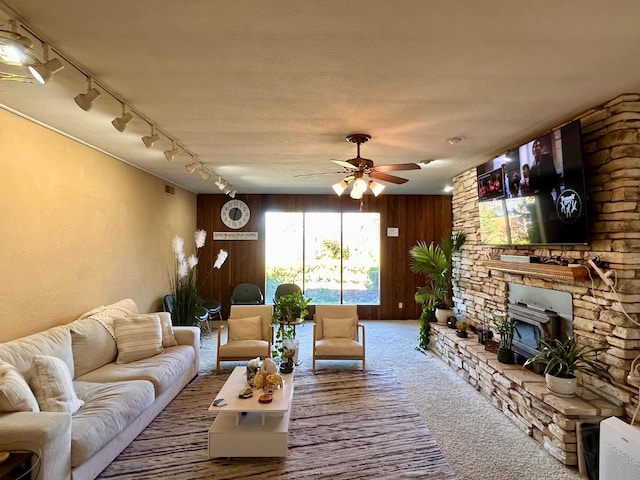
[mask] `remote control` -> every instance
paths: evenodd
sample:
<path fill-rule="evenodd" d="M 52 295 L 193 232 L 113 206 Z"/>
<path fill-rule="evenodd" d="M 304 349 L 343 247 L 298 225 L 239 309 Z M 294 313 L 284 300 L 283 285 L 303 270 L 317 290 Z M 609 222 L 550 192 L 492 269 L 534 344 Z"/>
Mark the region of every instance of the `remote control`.
<path fill-rule="evenodd" d="M 215 399 L 212 403 L 212 406 L 217 407 L 227 405 L 227 400 L 223 398 L 217 398 L 219 399 Z"/>

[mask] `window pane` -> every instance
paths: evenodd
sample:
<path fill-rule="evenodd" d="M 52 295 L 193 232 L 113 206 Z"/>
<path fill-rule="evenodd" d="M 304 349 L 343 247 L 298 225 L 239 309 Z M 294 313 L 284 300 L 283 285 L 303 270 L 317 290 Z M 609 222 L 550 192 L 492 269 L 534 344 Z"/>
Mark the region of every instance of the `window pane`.
<path fill-rule="evenodd" d="M 282 283 L 294 283 L 303 288 L 303 213 L 266 212 L 265 218 L 266 272 L 265 303 L 272 303 L 277 286 Z"/>
<path fill-rule="evenodd" d="M 304 286 L 305 295 L 313 298 L 313 304 L 339 304 L 341 300 L 340 290 L 341 286 L 341 233 L 340 214 L 332 213 L 306 213 L 304 231 L 305 247 L 304 259 L 305 261 L 304 274 L 305 279 Z"/>
<path fill-rule="evenodd" d="M 342 284 L 343 304 L 379 304 L 379 270 L 380 238 L 380 215 L 376 213 L 344 213 L 342 230 L 343 236 L 343 245 L 342 252 L 343 258 L 342 267 L 343 277 Z"/>

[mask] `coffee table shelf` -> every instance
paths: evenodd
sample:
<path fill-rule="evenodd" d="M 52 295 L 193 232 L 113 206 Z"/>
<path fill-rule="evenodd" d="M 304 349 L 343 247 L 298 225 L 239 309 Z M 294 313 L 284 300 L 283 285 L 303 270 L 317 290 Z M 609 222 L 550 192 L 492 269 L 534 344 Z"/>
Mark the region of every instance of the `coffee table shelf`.
<path fill-rule="evenodd" d="M 262 390 L 255 390 L 253 397 L 246 399 L 238 399 L 238 394 L 246 385 L 246 367 L 236 367 L 218 394 L 215 398 L 225 398 L 229 403 L 222 407 L 209 406 L 209 410 L 218 413 L 208 433 L 208 458 L 231 457 L 285 457 L 287 453 L 288 432 L 293 391 L 293 374 L 283 375 L 283 387 L 274 391 L 272 403 L 262 404 L 257 402 Z"/>

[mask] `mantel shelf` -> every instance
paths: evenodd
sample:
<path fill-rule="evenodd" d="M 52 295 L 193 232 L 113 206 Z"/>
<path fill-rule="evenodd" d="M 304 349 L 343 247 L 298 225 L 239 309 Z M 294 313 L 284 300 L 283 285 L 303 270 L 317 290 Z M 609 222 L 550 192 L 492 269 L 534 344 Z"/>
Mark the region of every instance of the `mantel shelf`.
<path fill-rule="evenodd" d="M 484 266 L 493 271 L 499 271 L 514 274 L 574 282 L 581 281 L 587 281 L 590 277 L 590 272 L 586 266 L 582 266 L 572 267 L 548 264 L 524 263 L 493 260 L 488 260 L 483 262 Z"/>

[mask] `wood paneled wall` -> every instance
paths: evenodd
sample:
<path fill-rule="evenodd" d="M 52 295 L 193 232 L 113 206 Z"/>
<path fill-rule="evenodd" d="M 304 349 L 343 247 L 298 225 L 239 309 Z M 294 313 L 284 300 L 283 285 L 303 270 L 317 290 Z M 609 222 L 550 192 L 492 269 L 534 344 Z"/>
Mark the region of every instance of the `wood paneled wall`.
<path fill-rule="evenodd" d="M 228 317 L 230 296 L 235 285 L 244 282 L 255 283 L 264 290 L 265 274 L 264 213 L 268 211 L 297 212 L 317 211 L 330 212 L 359 212 L 359 202 L 348 197 L 339 197 L 335 195 L 283 195 L 273 194 L 251 195 L 236 195 L 237 199 L 243 200 L 251 209 L 250 222 L 239 232 L 258 232 L 258 240 L 212 241 L 212 231 L 232 231 L 221 222 L 220 209 L 230 199 L 225 195 L 197 195 L 197 225 L 208 232 L 208 240 L 200 253 L 199 276 L 203 297 L 216 299 L 222 302 L 224 318 Z M 363 212 L 379 212 L 381 216 L 381 256 L 380 277 L 381 287 L 380 306 L 359 306 L 358 311 L 361 319 L 417 319 L 421 309 L 415 304 L 414 295 L 416 287 L 424 283 L 424 279 L 410 271 L 408 250 L 420 239 L 426 242 L 439 241 L 443 234 L 451 231 L 452 219 L 451 196 L 381 195 L 380 197 L 364 196 Z M 225 250 L 230 254 L 221 269 L 213 269 L 212 265 L 220 249 Z M 399 237 L 387 237 L 387 227 L 398 227 Z"/>

